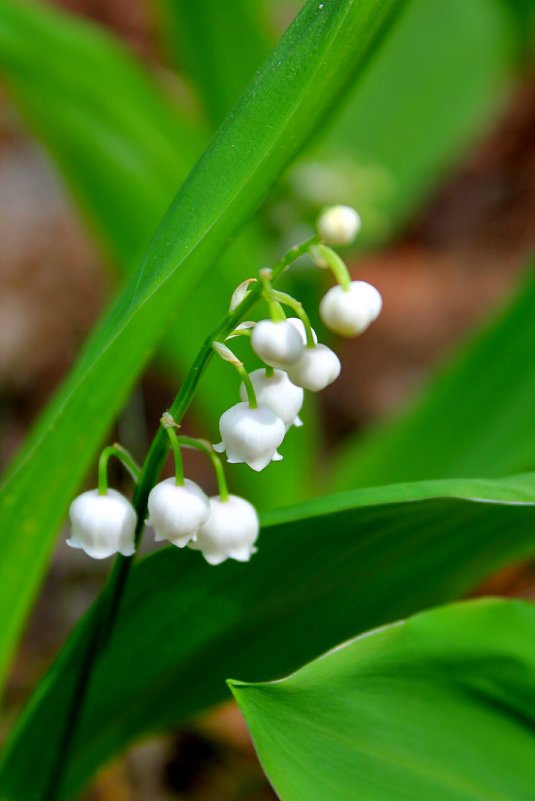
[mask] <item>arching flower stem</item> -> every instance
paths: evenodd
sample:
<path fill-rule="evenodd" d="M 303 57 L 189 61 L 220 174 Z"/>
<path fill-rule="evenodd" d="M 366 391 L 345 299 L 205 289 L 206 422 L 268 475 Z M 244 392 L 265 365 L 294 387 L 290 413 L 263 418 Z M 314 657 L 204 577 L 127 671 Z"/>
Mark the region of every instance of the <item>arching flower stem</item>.
<path fill-rule="evenodd" d="M 237 326 L 247 313 L 261 297 L 262 291 L 261 283 L 256 283 L 249 291 L 239 305 L 221 320 L 205 340 L 173 403 L 168 410 L 175 421 L 180 423 L 190 404 L 197 386 L 214 353 L 212 345 L 213 341 L 223 341 Z M 168 451 L 168 439 L 161 426 L 155 435 L 143 464 L 140 478 L 134 493 L 133 504 L 138 516 L 138 528 L 136 534 L 136 544 L 139 540 L 143 529 L 143 522 L 146 512 L 148 496 L 160 473 Z M 320 241 L 316 235 L 301 244 L 294 246 L 271 270 L 271 282 L 273 283 L 299 258 L 309 252 Z M 131 557 L 118 557 L 117 564 L 131 561 Z"/>
<path fill-rule="evenodd" d="M 285 320 L 286 316 L 282 307 L 276 300 L 274 291 L 272 285 L 273 275 L 272 270 L 268 268 L 265 268 L 260 271 L 260 279 L 262 287 L 262 295 L 267 304 L 272 321 L 277 322 L 281 322 Z"/>
<path fill-rule="evenodd" d="M 116 444 L 104 448 L 99 458 L 98 467 L 98 491 L 99 495 L 107 495 L 108 483 L 107 471 L 109 459 L 114 455 L 120 461 L 130 474 L 136 483 L 141 475 L 141 468 L 127 450 L 117 442 Z"/>
<path fill-rule="evenodd" d="M 218 456 L 214 452 L 210 444 L 206 441 L 181 435 L 178 439 L 181 446 L 188 447 L 199 450 L 210 458 L 216 475 L 220 500 L 224 502 L 228 501 L 229 495 L 228 487 L 222 463 Z"/>
<path fill-rule="evenodd" d="M 277 290 L 273 290 L 273 295 L 278 302 L 291 308 L 302 322 L 305 328 L 307 344 L 307 348 L 314 348 L 316 344 L 312 327 L 308 316 L 303 307 L 302 303 L 288 294 Z"/>
<path fill-rule="evenodd" d="M 68 763 L 92 673 L 98 654 L 104 649 L 113 629 L 129 573 L 134 557 L 118 555 L 94 614 L 92 626 L 84 633 L 84 638 L 80 645 L 80 671 L 73 683 L 73 691 L 67 707 L 59 738 L 58 756 L 51 766 L 41 801 L 52 801 L 59 796 L 65 769 Z M 234 309 L 225 315 L 204 341 L 178 393 L 168 411 L 176 424 L 180 424 L 190 404 L 198 384 L 214 353 L 213 341 L 223 341 L 238 326 L 247 313 L 262 296 L 262 284 L 257 282 Z M 171 445 L 169 437 L 163 426 L 159 426 L 144 460 L 134 492 L 132 503 L 137 515 L 135 542 L 137 546 L 141 538 L 147 511 L 148 497 L 159 476 Z M 301 244 L 293 247 L 271 270 L 271 281 L 278 279 L 291 264 L 319 243 L 319 238 L 315 235 Z"/>
<path fill-rule="evenodd" d="M 176 429 L 178 426 L 170 414 L 166 413 L 161 417 L 161 424 L 167 433 L 174 458 L 175 470 L 176 486 L 184 486 L 184 473 L 183 462 L 179 440 L 176 433 Z"/>
<path fill-rule="evenodd" d="M 315 251 L 326 264 L 333 274 L 336 281 L 344 290 L 348 291 L 351 286 L 351 277 L 345 263 L 337 253 L 325 244 L 322 243 L 315 246 Z"/>
<path fill-rule="evenodd" d="M 213 350 L 225 361 L 233 366 L 240 376 L 246 388 L 249 405 L 250 409 L 256 409 L 258 405 L 255 390 L 248 373 L 243 364 L 226 344 L 217 341 L 213 341 L 212 346 Z"/>
<path fill-rule="evenodd" d="M 244 385 L 246 390 L 249 408 L 254 409 L 258 408 L 258 406 L 255 389 L 249 375 L 242 363 L 238 365 L 234 365 L 242 379 Z"/>

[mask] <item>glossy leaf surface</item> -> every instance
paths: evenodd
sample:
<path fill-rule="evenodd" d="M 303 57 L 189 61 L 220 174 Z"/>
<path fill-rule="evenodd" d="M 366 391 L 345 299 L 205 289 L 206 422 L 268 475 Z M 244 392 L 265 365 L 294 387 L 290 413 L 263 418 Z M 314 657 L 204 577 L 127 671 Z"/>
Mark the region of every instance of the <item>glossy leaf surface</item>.
<path fill-rule="evenodd" d="M 535 606 L 524 602 L 485 600 L 443 607 L 368 633 L 333 650 L 282 681 L 268 684 L 230 683 L 251 731 L 260 759 L 281 801 L 323 801 L 327 798 L 348 801 L 358 798 L 378 801 L 531 801 L 535 784 Z"/>
<path fill-rule="evenodd" d="M 308 3 L 285 34 L 184 185 L 164 219 L 142 265 L 87 344 L 72 373 L 49 406 L 3 484 L 0 506 L 0 616 L 4 623 L 0 645 L 0 668 L 4 670 L 47 560 L 58 526 L 98 447 L 170 319 L 232 235 L 254 213 L 271 184 L 300 149 L 370 55 L 393 15 L 401 6 L 400 0 L 372 0 L 364 5 L 353 0 L 334 3 Z"/>
<path fill-rule="evenodd" d="M 171 727 L 226 697 L 225 679 L 231 675 L 254 681 L 278 678 L 348 637 L 432 605 L 456 598 L 499 567 L 535 553 L 535 475 L 527 475 L 500 481 L 434 482 L 369 489 L 328 497 L 266 516 L 257 554 L 249 564 L 226 563 L 216 568 L 208 566 L 197 553 L 168 547 L 142 561 L 133 571 L 113 637 L 99 659 L 74 748 L 67 784 L 74 792 L 108 758 L 142 734 Z M 42 776 L 46 774 L 64 704 L 80 663 L 79 643 L 89 624 L 87 619 L 78 627 L 19 722 L 0 768 L 0 795 L 15 801 L 35 800 Z M 42 749 L 42 731 L 47 731 L 48 749 Z"/>
<path fill-rule="evenodd" d="M 94 25 L 59 10 L 31 2 L 19 3 L 8 0 L 0 5 L 0 69 L 12 97 L 31 128 L 50 153 L 95 235 L 121 275 L 136 267 L 162 217 L 208 139 L 208 132 L 184 117 L 146 69 L 118 42 Z M 225 310 L 225 301 L 243 276 L 244 246 L 235 245 L 211 273 L 211 282 L 203 282 L 197 289 L 198 306 L 185 305 L 178 319 L 172 322 L 161 347 L 165 367 L 177 381 L 186 373 L 207 330 L 214 326 Z M 223 408 L 233 402 L 232 383 L 224 380 L 226 372 L 216 363 L 199 389 L 198 406 L 213 435 L 217 420 L 213 401 L 216 391 Z M 248 247 L 247 254 L 253 253 L 253 264 L 259 248 Z"/>

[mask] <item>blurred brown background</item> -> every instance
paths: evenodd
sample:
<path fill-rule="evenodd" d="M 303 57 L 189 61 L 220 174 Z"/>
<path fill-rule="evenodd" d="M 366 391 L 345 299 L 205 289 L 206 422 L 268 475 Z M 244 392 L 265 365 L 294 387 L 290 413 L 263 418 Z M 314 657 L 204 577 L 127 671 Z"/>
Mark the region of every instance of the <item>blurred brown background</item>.
<path fill-rule="evenodd" d="M 384 315 L 363 339 L 343 345 L 344 370 L 341 377 L 322 397 L 325 420 L 335 439 L 383 416 L 412 394 L 435 364 L 469 329 L 503 301 L 518 279 L 535 245 L 535 87 L 529 70 L 517 84 L 496 127 L 485 135 L 394 247 L 359 262 L 358 276 L 372 279 L 384 296 Z M 33 419 L 68 368 L 110 292 L 113 281 L 80 224 L 47 156 L 29 137 L 4 95 L 0 95 L 0 460 L 4 466 L 21 441 Z M 274 797 L 258 767 L 240 716 L 231 705 L 193 724 L 188 731 L 142 745 L 104 771 L 88 798 L 132 801 L 169 799 L 235 801 L 265 801 Z M 25 699 L 71 627 L 101 586 L 106 565 L 88 560 L 84 565 L 61 543 L 17 661 L 10 689 L 10 715 L 14 717 L 20 703 Z M 127 41 L 142 58 L 154 63 L 158 58 L 149 16 L 142 3 L 123 0 L 70 0 L 62 5 L 104 24 Z M 145 380 L 132 412 L 152 418 L 166 404 L 170 390 L 154 370 Z M 528 566 L 496 577 L 484 589 L 494 592 L 535 598 L 535 571 Z"/>

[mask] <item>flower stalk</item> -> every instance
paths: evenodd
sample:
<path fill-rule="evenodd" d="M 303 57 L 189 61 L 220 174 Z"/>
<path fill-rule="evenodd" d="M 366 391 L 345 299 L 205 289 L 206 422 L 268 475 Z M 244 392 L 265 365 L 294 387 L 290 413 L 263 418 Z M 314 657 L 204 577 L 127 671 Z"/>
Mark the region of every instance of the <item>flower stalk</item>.
<path fill-rule="evenodd" d="M 117 443 L 116 444 L 107 447 L 103 450 L 100 456 L 98 466 L 98 491 L 99 495 L 106 495 L 108 487 L 107 472 L 109 459 L 113 456 L 119 459 L 136 483 L 139 478 L 141 471 L 140 467 L 128 451 L 124 447 Z"/>
<path fill-rule="evenodd" d="M 100 652 L 104 649 L 113 629 L 134 556 L 118 555 L 115 562 L 93 618 L 93 625 L 89 627 L 84 641 L 80 643 L 80 651 L 83 655 L 80 671 L 73 684 L 71 699 L 66 712 L 57 755 L 52 764 L 42 801 L 53 801 L 61 795 L 64 774 L 74 742 L 92 672 Z M 255 282 L 233 309 L 223 317 L 204 341 L 194 362 L 168 412 L 175 425 L 180 424 L 192 400 L 196 388 L 214 353 L 213 341 L 224 341 L 237 327 L 251 308 L 262 297 L 263 287 L 261 282 Z M 112 454 L 120 458 L 128 469 L 135 467 L 136 484 L 132 501 L 137 517 L 134 544 L 138 545 L 142 535 L 150 491 L 157 481 L 172 443 L 168 427 L 160 426 L 153 439 L 140 471 L 134 461 L 125 463 L 123 449 L 116 445 L 113 453 L 107 449 L 102 453 L 102 468 L 99 463 L 99 489 L 107 487 L 107 462 Z M 294 247 L 271 269 L 271 282 L 276 281 L 292 263 L 318 244 L 319 240 L 317 235 Z"/>
<path fill-rule="evenodd" d="M 160 421 L 168 436 L 171 448 L 173 452 L 175 468 L 175 472 L 176 486 L 184 486 L 184 471 L 183 462 L 180 445 L 175 429 L 178 428 L 178 424 L 174 420 L 171 415 L 167 413 L 162 416 L 161 421 Z"/>
<path fill-rule="evenodd" d="M 262 295 L 268 306 L 271 320 L 275 322 L 280 322 L 286 319 L 282 306 L 277 302 L 272 285 L 273 276 L 272 271 L 270 268 L 265 268 L 260 271 L 260 277 L 262 288 Z"/>
<path fill-rule="evenodd" d="M 274 290 L 273 294 L 276 300 L 281 304 L 286 305 L 291 308 L 303 323 L 306 335 L 306 346 L 309 348 L 314 348 L 316 344 L 313 330 L 308 316 L 301 302 L 284 292 Z"/>
<path fill-rule="evenodd" d="M 178 440 L 181 446 L 188 447 L 199 450 L 210 458 L 216 475 L 220 500 L 224 502 L 228 501 L 229 495 L 228 487 L 222 463 L 220 459 L 214 452 L 209 443 L 202 440 L 185 436 L 180 436 Z"/>
<path fill-rule="evenodd" d="M 348 291 L 351 286 L 351 277 L 345 263 L 336 252 L 324 244 L 319 244 L 315 247 L 315 251 L 331 271 L 336 281 L 344 290 Z"/>

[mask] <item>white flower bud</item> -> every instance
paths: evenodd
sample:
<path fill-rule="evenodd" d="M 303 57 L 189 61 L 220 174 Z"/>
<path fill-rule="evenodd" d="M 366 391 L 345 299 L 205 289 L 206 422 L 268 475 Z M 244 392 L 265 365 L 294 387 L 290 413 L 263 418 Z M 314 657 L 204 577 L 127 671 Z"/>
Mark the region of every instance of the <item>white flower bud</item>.
<path fill-rule="evenodd" d="M 299 334 L 288 320 L 274 321 L 266 319 L 258 322 L 251 334 L 251 346 L 253 350 L 266 364 L 283 369 L 288 365 L 294 363 L 300 356 L 303 350 L 303 343 Z"/>
<path fill-rule="evenodd" d="M 259 533 L 259 520 L 255 509 L 247 500 L 231 494 L 225 502 L 218 497 L 210 498 L 210 515 L 207 521 L 201 528 L 194 542 L 189 543 L 190 548 L 201 551 L 207 562 L 212 565 L 217 565 L 229 558 L 242 562 L 247 562 L 256 550 L 254 546 Z"/>
<path fill-rule="evenodd" d="M 277 453 L 277 449 L 284 439 L 286 428 L 282 419 L 266 405 L 261 404 L 255 409 L 250 408 L 247 402 L 237 404 L 229 409 L 221 416 L 219 426 L 222 439 L 221 443 L 212 447 L 219 453 L 226 451 L 228 463 L 246 463 L 256 471 L 260 471 L 266 467 L 270 461 L 278 461 L 282 459 L 281 455 Z"/>
<path fill-rule="evenodd" d="M 320 305 L 320 315 L 325 325 L 332 331 L 343 336 L 352 337 L 362 333 L 380 314 L 382 307 L 382 299 L 378 290 L 369 283 L 362 281 L 353 281 L 347 290 L 338 285 L 331 288 L 322 299 Z"/>
<path fill-rule="evenodd" d="M 175 477 L 170 477 L 154 486 L 149 495 L 148 502 L 148 509 L 149 515 L 147 523 L 153 527 L 156 541 L 168 540 L 179 548 L 185 547 L 196 534 L 201 526 L 208 518 L 210 512 L 208 498 L 200 487 L 190 479 L 185 479 L 183 485 L 177 486 Z"/>
<path fill-rule="evenodd" d="M 258 403 L 268 407 L 283 420 L 287 431 L 292 424 L 298 427 L 304 425 L 298 416 L 304 400 L 304 392 L 302 388 L 297 386 L 292 383 L 285 372 L 276 369 L 273 375 L 269 376 L 263 367 L 250 374 Z M 240 387 L 240 395 L 243 401 L 247 400 L 247 392 L 243 382 Z"/>
<path fill-rule="evenodd" d="M 289 323 L 297 330 L 301 337 L 303 345 L 306 346 L 307 342 L 307 338 L 305 326 L 303 322 L 300 318 L 296 318 L 292 317 L 287 319 L 288 324 Z M 317 343 L 318 339 L 316 333 L 312 328 L 312 333 L 314 342 Z"/>
<path fill-rule="evenodd" d="M 92 558 L 102 559 L 118 553 L 128 556 L 132 555 L 135 549 L 134 536 L 137 519 L 136 513 L 131 503 L 120 493 L 112 489 L 108 489 L 106 494 L 102 495 L 95 489 L 83 493 L 72 502 L 69 511 L 71 526 L 71 536 L 67 543 L 70 547 L 81 549 Z"/>
<path fill-rule="evenodd" d="M 320 343 L 313 348 L 306 348 L 300 360 L 289 368 L 287 372 L 292 383 L 314 392 L 318 392 L 336 380 L 341 370 L 341 364 L 336 354 L 330 348 Z"/>
<path fill-rule="evenodd" d="M 336 245 L 350 244 L 355 239 L 361 228 L 361 219 L 355 209 L 345 205 L 337 205 L 324 209 L 321 213 L 317 221 L 317 229 L 320 239 L 327 244 Z"/>

